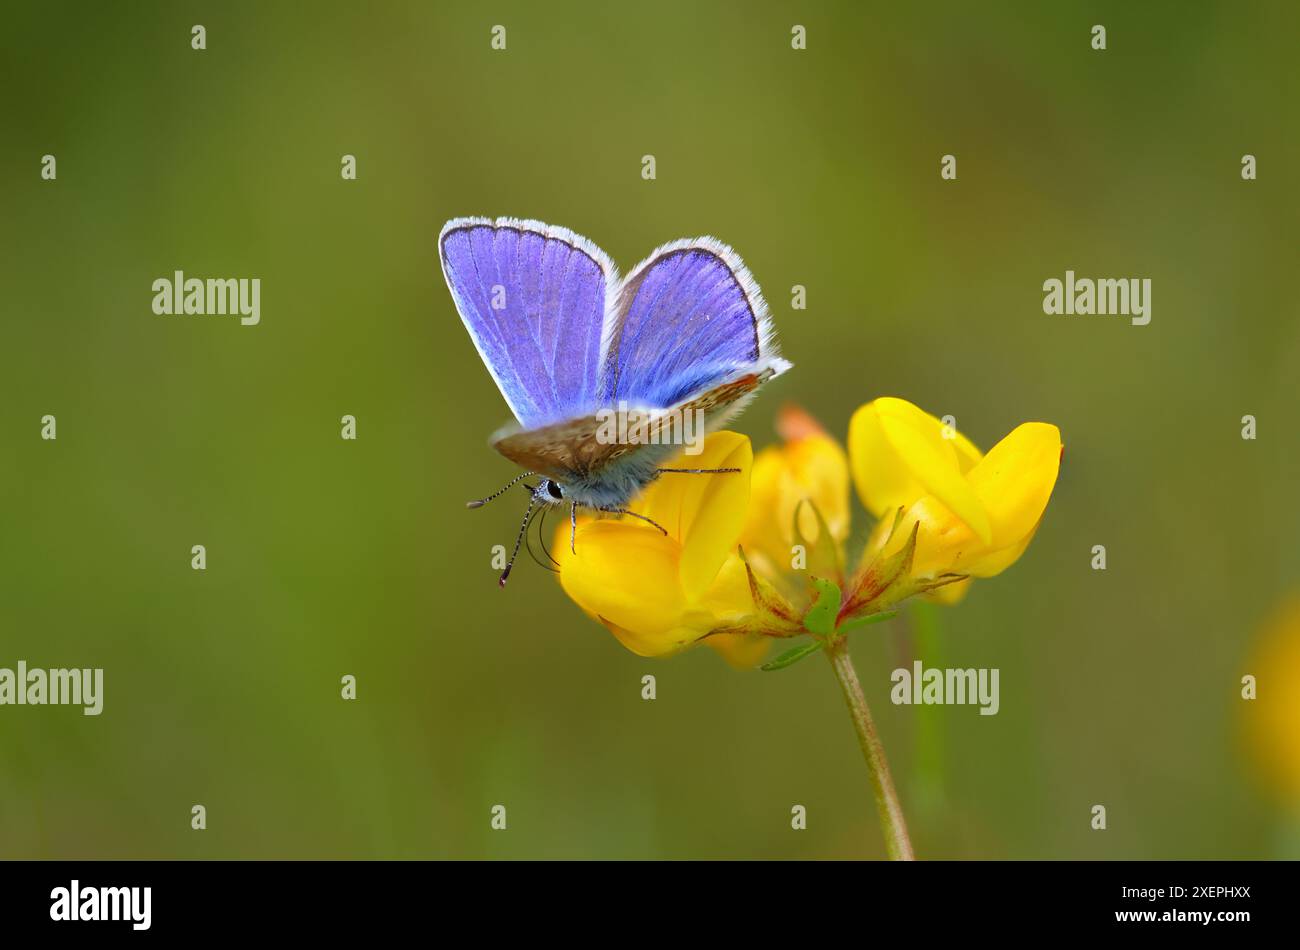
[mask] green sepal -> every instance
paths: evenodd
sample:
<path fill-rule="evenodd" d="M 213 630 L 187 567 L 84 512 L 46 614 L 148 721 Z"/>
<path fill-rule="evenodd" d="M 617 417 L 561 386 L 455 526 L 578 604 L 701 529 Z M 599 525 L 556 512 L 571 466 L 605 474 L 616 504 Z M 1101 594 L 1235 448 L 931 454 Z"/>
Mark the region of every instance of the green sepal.
<path fill-rule="evenodd" d="M 774 671 L 784 669 L 798 662 L 804 658 L 822 649 L 826 641 L 815 639 L 791 649 L 759 667 L 760 671 Z"/>
<path fill-rule="evenodd" d="M 831 635 L 835 630 L 836 619 L 839 611 L 841 592 L 836 584 L 826 579 L 813 577 L 811 582 L 816 591 L 816 600 L 803 616 L 803 627 L 811 633 L 823 637 Z"/>
<path fill-rule="evenodd" d="M 842 633 L 854 629 L 886 621 L 897 616 L 898 610 L 887 610 L 879 613 L 865 615 L 857 617 L 842 624 L 838 629 Z"/>

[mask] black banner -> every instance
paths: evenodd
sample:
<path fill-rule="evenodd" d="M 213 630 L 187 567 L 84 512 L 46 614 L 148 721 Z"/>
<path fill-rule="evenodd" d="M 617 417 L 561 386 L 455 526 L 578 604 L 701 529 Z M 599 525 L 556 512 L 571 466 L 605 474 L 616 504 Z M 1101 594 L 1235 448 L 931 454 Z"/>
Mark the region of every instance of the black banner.
<path fill-rule="evenodd" d="M 1123 934 L 1174 940 L 1209 935 L 1218 942 L 1275 930 L 1291 919 L 1296 866 L 1290 863 L 1199 862 L 779 863 L 161 862 L 10 862 L 0 866 L 4 882 L 0 904 L 6 934 L 61 935 L 74 939 L 158 935 L 166 938 L 279 933 L 328 937 L 373 935 L 431 927 L 488 926 L 497 937 L 516 928 L 536 939 L 558 927 L 649 930 L 736 933 L 825 925 L 827 911 L 866 940 L 903 930 L 930 937 L 1030 935 L 1052 928 L 1080 934 Z"/>

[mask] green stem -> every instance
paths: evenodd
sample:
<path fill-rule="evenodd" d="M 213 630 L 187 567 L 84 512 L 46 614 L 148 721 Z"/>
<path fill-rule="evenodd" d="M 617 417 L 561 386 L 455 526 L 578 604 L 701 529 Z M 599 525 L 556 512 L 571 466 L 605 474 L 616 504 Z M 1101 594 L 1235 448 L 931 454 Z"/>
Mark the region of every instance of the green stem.
<path fill-rule="evenodd" d="M 867 764 L 888 855 L 891 860 L 915 860 L 900 802 L 894 786 L 885 753 L 877 735 L 872 717 L 850 656 L 845 638 L 838 636 L 834 642 L 827 645 L 826 652 L 841 687 L 852 718 L 862 751 Z"/>

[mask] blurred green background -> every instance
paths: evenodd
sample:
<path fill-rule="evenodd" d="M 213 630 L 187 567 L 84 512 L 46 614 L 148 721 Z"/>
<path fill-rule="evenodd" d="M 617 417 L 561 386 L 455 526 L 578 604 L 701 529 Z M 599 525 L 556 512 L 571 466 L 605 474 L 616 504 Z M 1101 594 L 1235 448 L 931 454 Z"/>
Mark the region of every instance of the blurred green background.
<path fill-rule="evenodd" d="M 435 238 L 445 219 L 466 214 L 535 217 L 587 234 L 627 269 L 658 243 L 709 233 L 737 247 L 765 291 L 794 371 L 771 386 L 734 426 L 766 445 L 781 401 L 801 402 L 842 438 L 852 410 L 875 395 L 901 395 L 957 423 L 984 449 L 1024 419 L 1057 422 L 1067 446 L 1061 481 L 1029 554 L 954 609 L 922 611 L 856 634 L 854 652 L 924 858 L 1195 858 L 1275 856 L 1284 819 L 1259 791 L 1237 740 L 1238 685 L 1257 625 L 1300 579 L 1296 257 L 1300 229 L 1295 4 L 508 3 L 296 4 L 292 3 L 9 4 L 1 37 L 0 268 L 5 298 L 0 361 L 0 663 L 105 668 L 105 711 L 0 706 L 0 857 L 800 858 L 884 855 L 864 767 L 830 669 L 812 660 L 779 674 L 737 673 L 706 649 L 661 662 L 636 658 L 569 602 L 551 576 L 525 562 L 500 592 L 489 549 L 513 537 L 522 504 L 463 509 L 515 473 L 485 442 L 509 414 L 457 318 L 436 261 Z M 889 705 L 889 672 L 924 651 L 929 664 L 1001 668 L 1001 713 Z M 178 268 L 193 276 L 261 277 L 263 321 L 153 315 L 151 281 Z M 1152 278 L 1152 321 L 1043 315 L 1041 283 L 1070 269 L 1087 276 Z M 489 808 L 508 806 L 509 831 L 490 831 Z M 1242 154 L 1258 156 L 1259 181 L 1241 181 Z M 342 414 L 358 416 L 358 441 L 339 439 Z M 340 156 L 357 155 L 358 181 L 340 180 Z M 58 441 L 38 438 L 43 414 L 58 416 Z M 339 699 L 342 674 L 358 676 L 358 700 Z M 207 572 L 190 570 L 191 545 L 207 545 Z M 1107 545 L 1109 570 L 1090 570 L 1092 545 Z M 808 807 L 808 830 L 790 830 L 791 805 Z M 958 181 L 939 179 L 944 153 L 958 157 Z M 1094 803 L 1108 806 L 1108 830 L 1089 829 Z M 1108 50 L 1090 49 L 1091 24 L 1107 26 Z M 643 674 L 658 676 L 658 700 L 639 698 Z M 507 26 L 507 51 L 489 49 L 492 25 Z M 194 803 L 207 806 L 208 830 L 189 829 Z M 57 181 L 39 179 L 44 153 L 57 156 Z M 790 310 L 793 284 L 807 286 L 808 310 Z M 794 23 L 807 26 L 808 50 L 790 49 Z M 191 25 L 207 27 L 207 50 L 190 49 Z M 656 155 L 658 180 L 641 180 L 642 155 Z M 1239 437 L 1245 413 L 1258 417 L 1258 440 Z"/>

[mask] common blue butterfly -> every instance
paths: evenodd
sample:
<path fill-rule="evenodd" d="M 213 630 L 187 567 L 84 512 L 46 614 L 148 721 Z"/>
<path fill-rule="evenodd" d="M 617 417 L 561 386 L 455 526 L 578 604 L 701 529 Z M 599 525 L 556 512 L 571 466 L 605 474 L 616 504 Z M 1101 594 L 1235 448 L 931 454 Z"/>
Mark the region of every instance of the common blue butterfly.
<path fill-rule="evenodd" d="M 780 357 L 768 309 L 750 273 L 733 249 L 711 237 L 679 240 L 660 247 L 621 279 L 610 257 L 592 242 L 564 228 L 513 218 L 456 218 L 445 224 L 438 239 L 442 269 L 455 305 L 483 361 L 518 422 L 491 437 L 495 449 L 527 470 L 493 495 L 468 505 L 479 507 L 530 476 L 537 475 L 520 533 L 499 583 L 504 586 L 535 508 L 567 505 L 574 530 L 578 508 L 649 519 L 627 510 L 628 503 L 649 483 L 664 474 L 728 470 L 664 469 L 660 465 L 683 450 L 667 436 L 673 424 L 693 416 L 711 431 L 740 411 L 763 383 L 791 367 Z M 625 433 L 629 419 L 636 419 L 640 439 L 608 438 L 609 432 Z"/>

